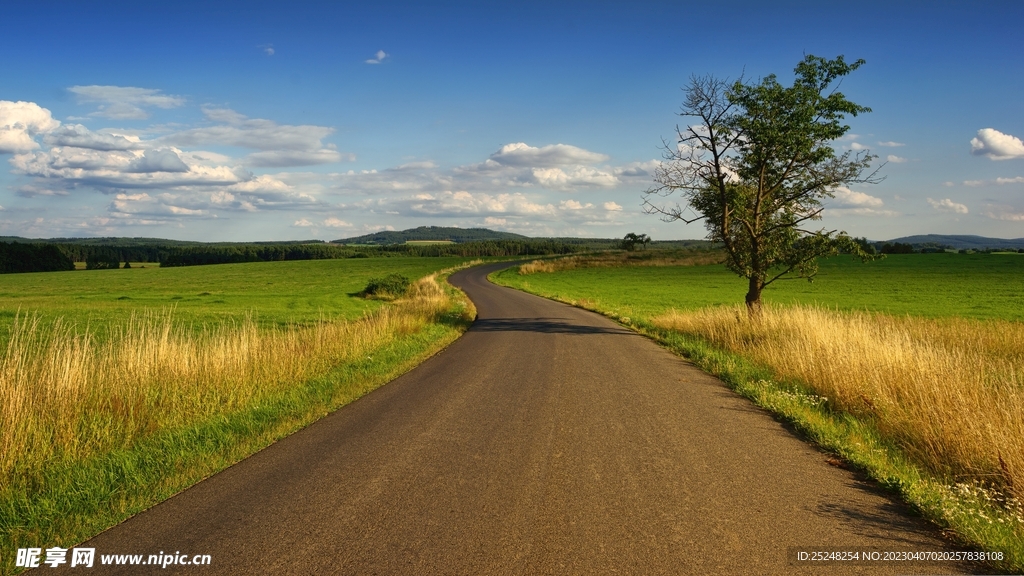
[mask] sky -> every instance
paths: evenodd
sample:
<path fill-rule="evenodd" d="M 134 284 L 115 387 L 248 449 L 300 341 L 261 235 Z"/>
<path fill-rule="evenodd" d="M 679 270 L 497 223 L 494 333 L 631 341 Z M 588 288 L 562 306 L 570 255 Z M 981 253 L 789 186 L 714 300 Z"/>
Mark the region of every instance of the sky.
<path fill-rule="evenodd" d="M 534 236 L 621 237 L 628 232 L 646 233 L 656 240 L 704 238 L 702 223 L 663 222 L 640 207 L 666 143 L 673 145 L 684 88 L 694 74 L 754 80 L 773 73 L 787 85 L 804 54 L 867 60 L 840 87 L 845 96 L 873 111 L 848 120 L 850 133 L 833 145 L 838 152 L 868 150 L 877 156 L 883 182 L 838 188 L 819 225 L 878 240 L 928 233 L 1024 238 L 1024 3 L 1020 2 L 575 2 L 190 2 L 39 2 L 5 4 L 0 49 L 0 235 L 36 238 L 114 236 L 209 241 L 329 240 L 424 225 L 492 228 Z"/>

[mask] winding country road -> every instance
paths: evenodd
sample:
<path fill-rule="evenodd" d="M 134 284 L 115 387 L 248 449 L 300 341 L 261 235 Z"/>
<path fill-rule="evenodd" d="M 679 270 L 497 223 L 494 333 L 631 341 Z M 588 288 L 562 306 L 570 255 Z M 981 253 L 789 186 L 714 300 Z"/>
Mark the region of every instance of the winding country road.
<path fill-rule="evenodd" d="M 829 465 L 823 455 L 716 380 L 663 349 L 601 316 L 488 283 L 485 274 L 508 264 L 494 264 L 462 271 L 451 278 L 476 304 L 480 318 L 462 338 L 409 373 L 301 431 L 89 541 L 98 554 L 176 552 L 212 555 L 212 567 L 168 567 L 168 571 L 213 574 L 291 573 L 396 574 L 640 574 L 905 573 L 925 570 L 902 563 L 821 566 L 791 563 L 793 548 L 808 550 L 869 548 L 896 551 L 948 549 L 935 530 L 852 472 Z M 928 564 L 929 573 L 965 570 L 964 565 Z M 122 567 L 123 574 L 145 573 L 144 567 Z M 117 571 L 97 566 L 90 573 Z"/>

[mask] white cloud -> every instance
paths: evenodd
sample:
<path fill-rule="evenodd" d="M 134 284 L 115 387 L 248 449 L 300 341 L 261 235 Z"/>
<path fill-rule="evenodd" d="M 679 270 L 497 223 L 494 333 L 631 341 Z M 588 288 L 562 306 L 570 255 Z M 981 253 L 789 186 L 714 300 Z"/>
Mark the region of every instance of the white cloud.
<path fill-rule="evenodd" d="M 98 110 L 89 115 L 123 120 L 146 119 L 149 115 L 144 108 L 153 107 L 168 109 L 182 106 L 185 102 L 185 97 L 161 94 L 161 90 L 131 87 L 90 85 L 91 86 L 73 86 L 68 90 L 77 95 L 80 102 L 85 103 L 99 103 Z"/>
<path fill-rule="evenodd" d="M 330 228 L 351 228 L 353 225 L 350 223 L 339 219 L 335 217 L 328 217 L 323 221 L 323 225 Z"/>
<path fill-rule="evenodd" d="M 365 63 L 370 64 L 379 64 L 390 55 L 382 50 L 380 50 L 375 54 L 374 58 L 369 59 L 365 60 Z"/>
<path fill-rule="evenodd" d="M 644 162 L 634 162 L 614 169 L 613 173 L 618 177 L 650 179 L 661 163 L 657 160 L 652 160 Z"/>
<path fill-rule="evenodd" d="M 830 205 L 840 208 L 880 208 L 884 203 L 881 198 L 875 197 L 862 192 L 853 191 L 847 187 L 839 187 L 833 192 L 834 198 Z"/>
<path fill-rule="evenodd" d="M 591 164 L 608 160 L 608 156 L 588 151 L 574 146 L 562 144 L 549 145 L 538 148 L 521 142 L 503 145 L 498 151 L 491 155 L 490 159 L 502 165 L 511 166 L 550 167 L 585 164 Z"/>
<path fill-rule="evenodd" d="M 950 212 L 958 214 L 968 214 L 969 210 L 964 204 L 957 203 L 948 198 L 940 200 L 935 200 L 931 198 L 927 198 L 927 202 L 936 210 L 942 212 Z"/>
<path fill-rule="evenodd" d="M 321 140 L 333 133 L 334 128 L 311 125 L 282 125 L 267 119 L 251 119 L 230 109 L 203 107 L 203 111 L 207 119 L 219 124 L 211 126 L 186 130 L 161 137 L 160 141 L 182 146 L 217 144 L 260 150 L 246 157 L 246 163 L 257 166 L 284 167 L 332 163 L 344 160 L 355 160 L 351 154 L 341 154 L 331 145 L 325 145 Z"/>
<path fill-rule="evenodd" d="M 275 49 L 274 49 L 272 44 L 261 45 L 260 47 L 267 56 L 273 56 L 275 53 Z"/>
<path fill-rule="evenodd" d="M 978 187 L 990 185 L 996 185 L 1019 184 L 1024 183 L 1024 177 L 1014 177 L 1010 178 L 1004 177 L 1000 177 L 993 180 L 968 180 L 963 182 L 963 185 L 971 187 Z"/>
<path fill-rule="evenodd" d="M 95 187 L 102 190 L 128 188 L 171 188 L 185 186 L 226 186 L 250 179 L 251 175 L 243 169 L 221 166 L 185 165 L 179 156 L 177 163 L 169 154 L 177 155 L 178 150 L 95 150 L 71 147 L 54 147 L 47 151 L 14 155 L 9 161 L 15 173 L 45 179 L 65 188 L 79 184 Z"/>
<path fill-rule="evenodd" d="M 376 212 L 395 215 L 434 216 L 440 217 L 447 216 L 475 215 L 482 216 L 545 216 L 554 217 L 558 210 L 551 204 L 541 204 L 533 201 L 521 193 L 501 193 L 497 194 L 463 191 L 444 191 L 433 194 L 420 194 L 412 196 L 384 198 L 357 203 L 357 206 Z"/>
<path fill-rule="evenodd" d="M 165 220 L 170 219 L 177 219 L 181 217 L 201 217 L 206 215 L 203 210 L 187 208 L 169 203 L 167 198 L 158 198 L 143 192 L 134 194 L 118 193 L 107 209 L 113 218 L 133 218 L 142 217 Z"/>
<path fill-rule="evenodd" d="M 583 186 L 588 186 L 609 188 L 618 185 L 619 181 L 614 174 L 597 169 L 582 166 L 578 166 L 571 169 L 553 168 L 532 168 L 533 180 L 542 187 L 551 189 L 568 190 Z"/>
<path fill-rule="evenodd" d="M 130 150 L 142 148 L 139 137 L 114 134 L 92 132 L 84 126 L 79 124 L 65 124 L 56 129 L 49 132 L 43 137 L 43 141 L 50 146 L 64 146 L 106 151 L 119 150 Z"/>
<path fill-rule="evenodd" d="M 487 216 L 484 220 L 484 224 L 488 226 L 505 226 L 508 222 L 506 218 L 499 218 Z"/>
<path fill-rule="evenodd" d="M 991 128 L 985 128 L 978 131 L 977 136 L 971 140 L 972 154 L 982 156 L 986 156 L 993 160 L 1003 160 L 1017 158 L 1024 158 L 1024 143 L 1019 138 L 1003 133 Z"/>
<path fill-rule="evenodd" d="M 31 102 L 0 100 L 0 154 L 7 153 L 23 153 L 38 149 L 40 145 L 33 139 L 34 134 L 44 133 L 60 127 L 60 122 L 52 118 L 50 111 Z"/>
<path fill-rule="evenodd" d="M 615 202 L 613 201 L 603 203 L 604 209 L 608 211 L 622 211 L 623 207 Z"/>
<path fill-rule="evenodd" d="M 887 159 L 888 162 L 893 163 L 903 163 L 907 162 L 907 159 L 896 155 L 888 155 L 886 159 Z"/>
<path fill-rule="evenodd" d="M 314 227 L 315 225 L 307 219 L 303 218 L 294 222 L 293 225 L 295 227 Z"/>
<path fill-rule="evenodd" d="M 132 173 L 177 172 L 188 172 L 189 168 L 180 158 L 174 150 L 164 149 L 146 150 L 141 157 L 140 156 L 131 161 L 125 172 Z"/>
<path fill-rule="evenodd" d="M 1017 211 L 1004 207 L 997 209 L 991 209 L 985 212 L 985 216 L 995 220 L 1016 222 L 1024 222 L 1024 211 Z"/>
<path fill-rule="evenodd" d="M 892 141 L 881 141 L 876 144 L 883 147 L 901 147 L 906 144 L 898 142 Z"/>
<path fill-rule="evenodd" d="M 569 200 L 564 200 L 559 202 L 559 208 L 563 210 L 577 210 L 588 209 L 593 207 L 592 203 L 583 204 L 575 200 L 571 199 Z"/>
<path fill-rule="evenodd" d="M 898 213 L 884 208 L 884 201 L 880 198 L 861 192 L 851 190 L 847 187 L 839 187 L 833 191 L 834 198 L 827 203 L 827 214 L 832 215 L 873 216 L 889 217 L 898 215 Z"/>
<path fill-rule="evenodd" d="M 849 147 L 853 150 L 856 151 L 866 150 L 869 148 L 868 147 L 857 142 L 852 142 Z"/>

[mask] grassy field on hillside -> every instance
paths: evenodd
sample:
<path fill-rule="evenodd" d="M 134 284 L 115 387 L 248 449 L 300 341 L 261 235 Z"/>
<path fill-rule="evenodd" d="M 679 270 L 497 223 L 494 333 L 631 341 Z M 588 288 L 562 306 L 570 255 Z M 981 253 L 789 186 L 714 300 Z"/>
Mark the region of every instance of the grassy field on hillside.
<path fill-rule="evenodd" d="M 58 317 L 83 329 L 87 326 L 94 332 L 126 320 L 132 314 L 173 312 L 174 319 L 183 323 L 218 325 L 232 319 L 243 320 L 250 313 L 260 326 L 281 326 L 312 323 L 321 319 L 354 319 L 381 306 L 381 302 L 361 298 L 354 295 L 364 288 L 369 278 L 396 273 L 415 279 L 468 260 L 464 258 L 436 258 L 396 257 L 378 258 L 265 262 L 163 268 L 152 266 L 127 269 L 11 274 L 0 276 L 0 339 L 7 333 L 16 314 L 38 314 L 45 323 Z"/>
<path fill-rule="evenodd" d="M 837 257 L 821 261 L 819 274 L 812 283 L 798 279 L 776 282 L 763 293 L 764 301 L 783 304 L 817 304 L 842 310 L 876 311 L 896 315 L 906 314 L 931 318 L 958 317 L 1024 321 L 1024 254 L 919 254 L 914 255 L 890 255 L 882 260 L 865 263 L 851 257 Z M 603 310 L 618 310 L 620 315 L 652 317 L 672 309 L 687 310 L 709 306 L 742 303 L 746 289 L 745 281 L 721 265 L 702 266 L 585 268 L 549 274 L 520 275 L 512 268 L 495 276 L 500 283 L 564 300 L 589 300 Z"/>
<path fill-rule="evenodd" d="M 750 319 L 743 304 L 745 282 L 722 265 L 588 267 L 526 274 L 510 268 L 493 276 L 500 283 L 601 312 L 655 339 L 715 375 L 816 442 L 893 489 L 939 525 L 953 530 L 964 542 L 1005 555 L 1004 569 L 1024 570 L 1024 259 L 1016 254 L 900 254 L 867 264 L 843 257 L 823 261 L 816 282 L 786 281 L 765 291 L 766 306 L 761 318 Z M 551 260 L 531 267 L 540 271 L 558 266 Z"/>

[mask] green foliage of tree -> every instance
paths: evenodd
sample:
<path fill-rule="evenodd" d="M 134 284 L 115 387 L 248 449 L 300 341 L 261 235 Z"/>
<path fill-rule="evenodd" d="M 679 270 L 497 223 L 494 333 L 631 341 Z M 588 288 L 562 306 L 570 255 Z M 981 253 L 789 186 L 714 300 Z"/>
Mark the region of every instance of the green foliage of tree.
<path fill-rule="evenodd" d="M 33 244 L 0 242 L 0 273 L 44 272 L 51 271 L 65 271 L 74 270 L 74 263 L 58 246 L 51 244 Z"/>
<path fill-rule="evenodd" d="M 884 243 L 879 251 L 884 254 L 911 254 L 915 252 L 913 245 L 906 243 L 895 242 L 895 243 Z"/>
<path fill-rule="evenodd" d="M 406 293 L 411 283 L 408 277 L 395 273 L 379 278 L 371 278 L 368 283 L 363 292 L 364 296 L 369 296 L 381 298 L 396 298 Z"/>
<path fill-rule="evenodd" d="M 621 243 L 622 248 L 628 251 L 634 251 L 638 245 L 646 250 L 647 245 L 651 242 L 651 238 L 645 234 L 638 234 L 630 232 L 626 234 Z"/>
<path fill-rule="evenodd" d="M 810 279 L 817 273 L 816 258 L 845 252 L 871 257 L 843 231 L 810 228 L 811 223 L 821 218 L 824 201 L 841 185 L 878 182 L 877 171 L 867 172 L 875 157 L 866 151 L 837 153 L 831 145 L 851 128 L 843 122 L 847 116 L 856 116 L 871 110 L 850 101 L 837 89 L 841 79 L 864 64 L 863 59 L 848 64 L 841 55 L 832 61 L 808 54 L 796 67 L 794 85 L 786 87 L 773 74 L 755 83 L 746 83 L 742 78 L 731 84 L 711 76 L 691 77 L 680 115 L 694 121 L 683 129 L 677 127 L 677 145 L 665 144 L 665 160 L 655 172 L 655 184 L 644 193 L 645 212 L 661 215 L 666 221 L 680 220 L 688 223 L 704 220 L 710 241 L 723 243 L 728 255 L 726 266 L 749 281 L 746 303 L 752 314 L 760 310 L 762 290 L 774 282 L 791 274 Z M 662 199 L 677 194 L 683 203 L 668 204 Z"/>
<path fill-rule="evenodd" d="M 91 253 L 85 260 L 87 270 L 110 269 L 119 269 L 121 261 L 116 251 L 112 250 L 99 250 Z"/>

